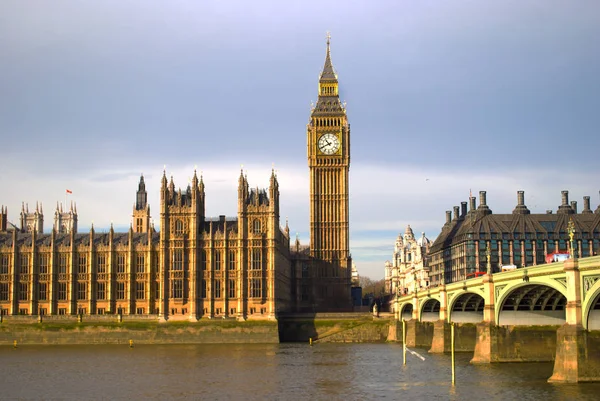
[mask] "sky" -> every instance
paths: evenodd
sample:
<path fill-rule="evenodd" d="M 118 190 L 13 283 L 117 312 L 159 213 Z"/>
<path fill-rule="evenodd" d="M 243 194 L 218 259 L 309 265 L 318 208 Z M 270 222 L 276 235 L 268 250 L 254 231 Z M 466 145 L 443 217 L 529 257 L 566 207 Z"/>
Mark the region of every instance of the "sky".
<path fill-rule="evenodd" d="M 445 211 L 483 190 L 487 192 L 487 202 L 494 213 L 510 213 L 517 203 L 517 190 L 525 190 L 525 203 L 534 214 L 557 209 L 563 189 L 583 208 L 582 196 L 590 196 L 593 210 L 600 204 L 599 158 L 600 128 L 600 2 L 593 0 L 334 1 L 210 1 L 39 1 L 3 0 L 0 4 L 0 202 L 8 208 L 9 220 L 17 224 L 22 203 L 43 203 L 46 233 L 51 229 L 56 202 L 65 202 L 65 189 L 73 191 L 68 200 L 77 202 L 80 230 L 107 230 L 112 222 L 120 230 L 128 229 L 139 176 L 144 173 L 153 218 L 158 221 L 160 178 L 164 168 L 177 187 L 185 188 L 196 167 L 206 185 L 206 215 L 237 215 L 237 178 L 242 167 L 252 187 L 267 187 L 272 167 L 279 178 L 281 221 L 306 244 L 309 238 L 309 182 L 306 149 L 306 128 L 325 56 L 326 32 L 331 32 L 331 54 L 351 126 L 350 207 L 350 246 L 359 274 L 376 279 L 384 278 L 384 262 L 392 257 L 394 240 L 410 224 L 417 236 L 423 232 L 434 241 L 445 221 Z"/>

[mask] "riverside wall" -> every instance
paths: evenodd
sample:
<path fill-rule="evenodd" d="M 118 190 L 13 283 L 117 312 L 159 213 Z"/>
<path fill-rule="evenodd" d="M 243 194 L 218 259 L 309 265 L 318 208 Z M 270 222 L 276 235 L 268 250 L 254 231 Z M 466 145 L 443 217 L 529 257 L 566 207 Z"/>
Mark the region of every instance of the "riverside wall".
<path fill-rule="evenodd" d="M 41 322 L 9 321 L 5 319 L 0 325 L 0 345 L 13 345 L 16 340 L 17 345 L 36 344 L 58 345 L 63 344 L 128 344 L 131 340 L 135 344 L 194 344 L 227 343 L 279 343 L 277 321 L 252 321 L 240 322 L 233 320 L 220 320 L 191 322 L 183 321 L 160 323 L 156 320 L 145 319 L 141 320 L 124 319 L 120 323 L 114 319 L 108 320 L 85 320 L 81 322 L 71 319 L 65 319 L 61 321 L 45 320 Z"/>

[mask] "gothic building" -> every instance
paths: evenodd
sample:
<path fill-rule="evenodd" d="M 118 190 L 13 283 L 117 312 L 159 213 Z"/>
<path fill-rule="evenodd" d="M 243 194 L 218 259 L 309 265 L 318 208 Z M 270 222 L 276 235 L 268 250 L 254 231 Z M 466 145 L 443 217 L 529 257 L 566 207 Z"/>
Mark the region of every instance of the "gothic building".
<path fill-rule="evenodd" d="M 386 292 L 393 295 L 398 295 L 413 292 L 415 288 L 423 288 L 428 287 L 430 282 L 429 273 L 428 253 L 431 243 L 429 239 L 425 237 L 423 232 L 419 238 L 415 238 L 412 228 L 408 225 L 405 231 L 404 235 L 399 234 L 395 242 L 394 250 L 391 262 L 386 260 L 385 265 L 385 278 Z"/>
<path fill-rule="evenodd" d="M 205 197 L 203 180 L 194 174 L 191 184 L 183 191 L 163 174 L 160 194 L 160 233 L 151 228 L 144 181 L 141 177 L 133 212 L 133 223 L 127 233 L 115 233 L 112 226 L 108 233 L 96 233 L 93 226 L 89 233 L 80 234 L 70 225 L 63 225 L 58 221 L 65 214 L 58 209 L 55 226 L 48 235 L 24 223 L 22 230 L 4 230 L 0 235 L 0 309 L 3 314 L 146 314 L 157 314 L 163 318 L 198 319 L 203 317 L 274 318 L 277 311 L 290 309 L 290 293 L 289 229 L 281 230 L 279 222 L 279 190 L 276 175 L 272 172 L 269 189 L 250 189 L 246 177 L 240 173 L 238 192 L 238 215 L 234 218 L 207 218 L 204 211 Z M 36 218 L 43 221 L 41 210 L 36 210 Z M 2 222 L 8 219 L 3 207 Z M 72 208 L 68 216 L 77 215 Z"/>
<path fill-rule="evenodd" d="M 502 266 L 509 265 L 519 268 L 546 263 L 546 258 L 555 253 L 568 253 L 570 249 L 569 231 L 572 226 L 574 233 L 574 253 L 580 257 L 597 255 L 600 250 L 600 206 L 593 212 L 590 207 L 590 196 L 583 197 L 583 209 L 579 213 L 576 200 L 569 203 L 567 191 L 562 191 L 562 201 L 556 212 L 549 210 L 544 214 L 532 214 L 525 204 L 523 191 L 517 192 L 517 204 L 511 214 L 494 214 L 487 204 L 485 191 L 480 191 L 480 203 L 477 207 L 475 197 L 470 197 L 469 211 L 466 202 L 454 207 L 454 213 L 447 211 L 445 224 L 430 249 L 431 283 L 435 285 L 463 280 L 487 272 L 487 258 L 489 253 L 491 272 L 501 271 Z"/>
<path fill-rule="evenodd" d="M 351 259 L 349 249 L 348 177 L 350 157 L 350 131 L 345 109 L 339 100 L 337 76 L 332 67 L 328 38 L 325 63 L 319 82 L 319 98 L 312 110 L 307 132 L 310 181 L 310 246 L 301 246 L 298 241 L 290 248 L 289 227 L 280 228 L 279 185 L 275 172 L 271 174 L 268 189 L 251 188 L 243 171 L 238 178 L 237 217 L 207 217 L 205 213 L 205 189 L 202 177 L 198 178 L 195 171 L 189 186 L 176 189 L 172 176 L 169 181 L 164 172 L 161 180 L 159 213 L 160 225 L 157 232 L 152 223 L 144 176 L 139 181 L 129 230 L 120 234 L 111 227 L 106 233 L 97 233 L 92 226 L 89 233 L 78 233 L 77 206 L 72 204 L 67 212 L 57 204 L 52 231 L 44 233 L 41 203 L 33 213 L 23 204 L 20 219 L 20 228 L 9 223 L 7 209 L 2 207 L 0 215 L 0 313 L 5 314 L 44 315 L 105 314 L 156 315 L 162 319 L 198 319 L 202 318 L 273 319 L 281 312 L 343 310 L 351 310 Z"/>

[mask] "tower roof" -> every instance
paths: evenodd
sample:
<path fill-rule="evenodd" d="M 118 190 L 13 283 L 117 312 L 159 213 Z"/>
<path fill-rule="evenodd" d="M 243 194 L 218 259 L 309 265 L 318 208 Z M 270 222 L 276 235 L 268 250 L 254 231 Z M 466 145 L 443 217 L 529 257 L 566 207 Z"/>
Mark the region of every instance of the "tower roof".
<path fill-rule="evenodd" d="M 326 57 L 323 69 L 320 78 L 320 82 L 327 81 L 333 81 L 337 82 L 337 74 L 336 74 L 331 61 L 330 48 L 330 35 L 328 32 L 327 37 L 327 44 Z"/>

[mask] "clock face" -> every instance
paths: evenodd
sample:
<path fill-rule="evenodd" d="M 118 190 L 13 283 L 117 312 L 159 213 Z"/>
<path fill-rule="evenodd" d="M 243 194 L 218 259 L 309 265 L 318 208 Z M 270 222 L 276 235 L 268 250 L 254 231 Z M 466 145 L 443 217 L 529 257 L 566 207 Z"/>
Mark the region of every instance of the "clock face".
<path fill-rule="evenodd" d="M 336 135 L 331 133 L 327 133 L 322 135 L 319 139 L 317 144 L 319 149 L 322 154 L 329 155 L 335 154 L 339 148 L 339 141 Z"/>

